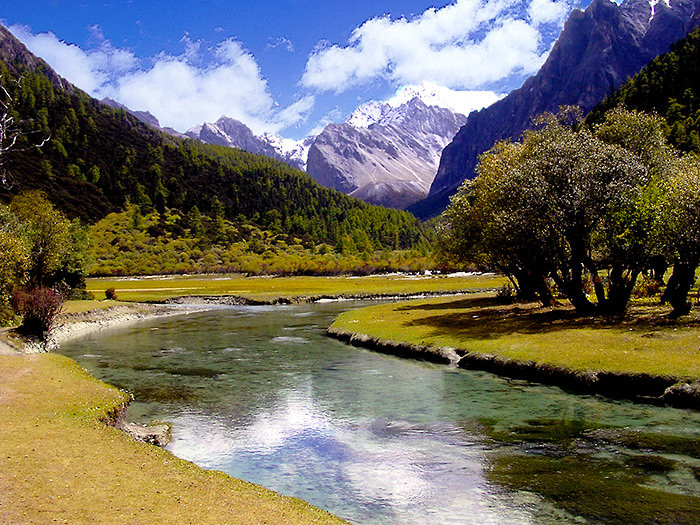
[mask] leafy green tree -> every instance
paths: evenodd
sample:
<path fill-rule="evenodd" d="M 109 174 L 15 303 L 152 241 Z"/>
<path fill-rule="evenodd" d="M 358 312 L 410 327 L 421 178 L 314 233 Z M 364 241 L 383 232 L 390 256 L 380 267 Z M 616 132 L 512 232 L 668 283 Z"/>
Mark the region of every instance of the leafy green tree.
<path fill-rule="evenodd" d="M 587 313 L 595 310 L 615 314 L 623 314 L 638 276 L 658 253 L 660 235 L 655 233 L 661 224 L 656 220 L 660 194 L 649 189 L 654 178 L 666 174 L 672 158 L 666 148 L 658 119 L 638 113 L 619 110 L 609 113 L 604 124 L 593 130 L 580 125 L 581 115 L 576 108 L 563 108 L 557 115 L 545 114 L 536 121 L 540 128 L 525 133 L 520 143 L 502 142 L 481 157 L 475 181 L 464 184 L 442 217 L 439 228 L 442 257 L 457 257 L 497 268 L 513 279 L 523 296 L 537 295 L 544 304 L 552 304 L 553 299 L 547 283 L 548 277 L 553 280 L 578 311 Z M 587 296 L 585 282 L 588 274 L 593 279 L 597 306 Z"/>
<path fill-rule="evenodd" d="M 27 285 L 31 288 L 64 284 L 68 286 L 77 286 L 81 284 L 86 273 L 83 253 L 87 240 L 85 230 L 80 227 L 79 223 L 70 221 L 50 203 L 43 192 L 31 191 L 16 196 L 10 203 L 10 210 L 19 222 L 21 234 L 28 247 Z"/>
<path fill-rule="evenodd" d="M 215 198 L 212 208 L 213 215 L 211 229 L 210 238 L 214 244 L 219 244 L 224 243 L 226 239 L 225 222 L 224 209 L 222 204 L 218 198 Z"/>
<path fill-rule="evenodd" d="M 27 247 L 19 232 L 17 221 L 5 206 L 0 206 L 0 322 L 4 323 L 12 317 L 10 309 L 10 300 L 15 290 L 25 284 L 29 260 Z"/>
<path fill-rule="evenodd" d="M 666 239 L 669 251 L 673 254 L 674 262 L 673 271 L 662 297 L 662 301 L 670 303 L 673 308 L 672 317 L 684 315 L 690 311 L 691 305 L 688 300 L 688 294 L 695 281 L 695 273 L 700 261 L 700 158 L 692 156 L 680 160 L 669 177 L 664 180 L 661 186 L 661 190 L 665 196 L 658 219 L 667 227 Z"/>

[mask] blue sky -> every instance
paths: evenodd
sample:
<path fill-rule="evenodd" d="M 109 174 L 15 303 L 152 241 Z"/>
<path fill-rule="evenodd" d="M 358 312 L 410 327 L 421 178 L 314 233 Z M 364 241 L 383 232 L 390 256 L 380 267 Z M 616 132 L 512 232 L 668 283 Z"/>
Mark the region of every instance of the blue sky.
<path fill-rule="evenodd" d="M 257 132 L 268 131 L 298 139 L 328 122 L 341 120 L 360 104 L 371 99 L 386 100 L 400 87 L 425 83 L 461 92 L 458 106 L 468 112 L 470 92 L 476 92 L 472 106 L 476 107 L 486 91 L 502 94 L 516 87 L 539 68 L 576 0 L 461 0 L 434 2 L 415 0 L 361 2 L 325 0 L 210 1 L 152 0 L 34 0 L 11 2 L 0 9 L 0 18 L 30 49 L 48 61 L 61 74 L 97 98 L 110 96 L 134 109 L 151 111 L 165 124 L 182 131 L 194 125 L 226 115 L 242 120 Z"/>

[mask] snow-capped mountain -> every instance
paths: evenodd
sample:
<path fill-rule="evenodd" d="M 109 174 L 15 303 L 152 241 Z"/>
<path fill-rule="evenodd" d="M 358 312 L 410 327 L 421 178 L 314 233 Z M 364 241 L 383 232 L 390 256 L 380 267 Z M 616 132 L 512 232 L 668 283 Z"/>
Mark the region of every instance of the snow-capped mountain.
<path fill-rule="evenodd" d="M 490 91 L 455 91 L 448 88 L 425 82 L 419 85 L 404 86 L 397 90 L 393 96 L 384 102 L 374 100 L 360 105 L 344 122 L 359 128 L 366 128 L 373 124 L 387 125 L 392 121 L 400 120 L 409 116 L 404 109 L 415 98 L 419 99 L 427 106 L 435 106 L 450 110 L 454 113 L 468 115 L 473 111 L 479 110 L 492 104 L 499 100 L 502 96 Z"/>
<path fill-rule="evenodd" d="M 287 163 L 298 169 L 306 170 L 306 158 L 312 139 L 306 139 L 299 141 L 283 138 L 277 135 L 266 133 L 257 137 L 248 126 L 238 120 L 223 116 L 214 123 L 206 123 L 192 128 L 186 132 L 187 136 L 201 141 L 205 143 L 238 148 L 256 154 L 268 156 Z"/>
<path fill-rule="evenodd" d="M 282 158 L 288 163 L 297 168 L 306 171 L 306 167 L 309 149 L 315 137 L 311 136 L 300 140 L 295 140 L 282 137 L 276 134 L 264 133 L 259 138 L 271 146 L 278 154 Z"/>
<path fill-rule="evenodd" d="M 398 208 L 404 208 L 426 196 L 437 168 L 441 152 L 466 120 L 464 115 L 433 105 L 427 105 L 418 95 L 405 102 L 369 102 L 362 105 L 347 118 L 343 124 L 329 124 L 315 139 L 308 152 L 307 172 L 321 184 L 343 192 L 371 203 Z"/>

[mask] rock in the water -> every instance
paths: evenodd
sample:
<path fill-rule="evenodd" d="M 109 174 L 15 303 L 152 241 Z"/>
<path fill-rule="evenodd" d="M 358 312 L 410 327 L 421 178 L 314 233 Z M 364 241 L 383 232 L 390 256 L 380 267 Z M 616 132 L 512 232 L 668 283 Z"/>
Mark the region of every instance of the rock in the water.
<path fill-rule="evenodd" d="M 123 422 L 117 426 L 123 431 L 130 435 L 136 441 L 152 444 L 160 447 L 164 447 L 170 442 L 172 435 L 172 428 L 170 424 L 166 423 L 158 423 L 146 425 L 141 425 L 133 423 Z"/>
<path fill-rule="evenodd" d="M 673 385 L 666 389 L 662 397 L 663 401 L 673 406 L 698 409 L 700 406 L 700 382 L 696 382 L 692 383 L 678 383 Z"/>

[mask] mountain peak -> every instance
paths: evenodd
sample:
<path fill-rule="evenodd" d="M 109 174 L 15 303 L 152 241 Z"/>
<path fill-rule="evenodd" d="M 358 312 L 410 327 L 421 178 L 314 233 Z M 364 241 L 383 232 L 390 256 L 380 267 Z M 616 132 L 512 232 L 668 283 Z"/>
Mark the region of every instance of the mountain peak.
<path fill-rule="evenodd" d="M 267 156 L 284 162 L 300 170 L 306 170 L 306 157 L 310 143 L 309 139 L 298 141 L 283 138 L 277 135 L 269 133 L 264 133 L 260 136 L 256 136 L 250 128 L 239 120 L 222 115 L 215 123 L 205 123 L 189 129 L 186 133 L 188 137 L 193 138 L 205 143 L 237 148 L 253 153 Z"/>
<path fill-rule="evenodd" d="M 307 168 L 308 173 L 324 186 L 334 188 L 371 203 L 391 207 L 404 208 L 425 196 L 433 179 L 442 150 L 466 120 L 465 116 L 440 107 L 429 105 L 414 91 L 404 91 L 401 97 L 385 103 L 374 101 L 363 104 L 341 124 L 329 124 L 315 140 L 309 149 Z"/>

